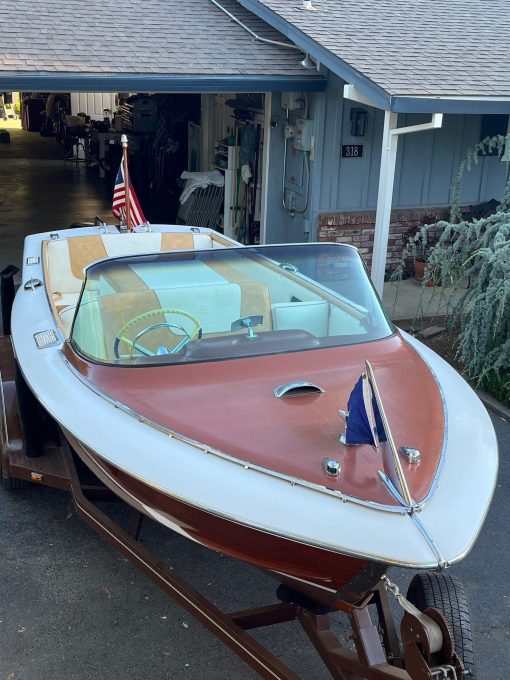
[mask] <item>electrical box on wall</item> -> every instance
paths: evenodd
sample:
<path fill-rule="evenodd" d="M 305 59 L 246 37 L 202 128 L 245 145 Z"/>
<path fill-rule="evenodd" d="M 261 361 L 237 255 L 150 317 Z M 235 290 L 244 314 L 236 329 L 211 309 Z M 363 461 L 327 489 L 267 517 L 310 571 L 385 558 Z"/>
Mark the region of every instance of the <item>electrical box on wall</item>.
<path fill-rule="evenodd" d="M 284 135 L 285 139 L 293 139 L 295 135 L 295 126 L 287 123 L 284 128 Z"/>
<path fill-rule="evenodd" d="M 281 108 L 291 111 L 300 109 L 304 107 L 304 101 L 297 92 L 281 92 Z"/>
<path fill-rule="evenodd" d="M 312 147 L 313 123 L 311 120 L 302 118 L 297 118 L 295 122 L 295 129 L 293 145 L 297 149 L 303 151 L 311 151 Z"/>

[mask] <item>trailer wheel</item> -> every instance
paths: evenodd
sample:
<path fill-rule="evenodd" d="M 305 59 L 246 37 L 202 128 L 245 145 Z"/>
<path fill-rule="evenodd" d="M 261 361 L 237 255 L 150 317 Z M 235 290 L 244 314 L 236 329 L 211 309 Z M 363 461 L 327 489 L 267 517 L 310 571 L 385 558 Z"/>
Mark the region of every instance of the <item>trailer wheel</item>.
<path fill-rule="evenodd" d="M 407 597 L 417 608 L 423 611 L 430 607 L 438 609 L 443 615 L 453 634 L 456 651 L 465 666 L 466 677 L 474 680 L 476 676 L 475 671 L 472 629 L 468 604 L 463 584 L 460 580 L 447 574 L 441 573 L 426 572 L 415 575 L 409 586 Z"/>

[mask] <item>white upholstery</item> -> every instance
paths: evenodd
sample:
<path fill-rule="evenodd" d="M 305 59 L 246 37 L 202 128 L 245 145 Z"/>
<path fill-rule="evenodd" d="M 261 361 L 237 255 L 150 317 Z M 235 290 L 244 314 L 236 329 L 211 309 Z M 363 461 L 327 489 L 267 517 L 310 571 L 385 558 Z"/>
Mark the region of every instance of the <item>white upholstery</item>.
<path fill-rule="evenodd" d="M 357 319 L 343 310 L 332 305 L 331 309 L 329 329 L 329 333 L 331 336 L 338 335 L 362 335 L 366 333 L 366 331 L 358 319 Z"/>
<path fill-rule="evenodd" d="M 80 292 L 74 292 L 72 293 L 66 293 L 62 294 L 58 293 L 54 293 L 53 296 L 54 303 L 60 308 L 70 306 L 76 306 L 79 296 Z"/>
<path fill-rule="evenodd" d="M 194 250 L 204 250 L 213 248 L 213 242 L 211 238 L 208 234 L 193 234 Z"/>
<path fill-rule="evenodd" d="M 219 274 L 205 263 L 199 260 L 186 260 L 182 262 L 174 261 L 167 265 L 162 264 L 156 268 L 153 263 L 143 263 L 130 265 L 130 269 L 142 280 L 149 289 L 158 289 L 180 287 L 189 287 L 193 285 L 203 286 L 227 283 L 226 279 Z"/>
<path fill-rule="evenodd" d="M 205 333 L 219 332 L 230 330 L 230 323 L 241 317 L 241 293 L 238 285 L 229 284 L 222 276 L 200 261 L 175 263 L 165 273 L 142 263 L 131 267 L 149 289 L 160 289 L 163 299 L 176 298 L 174 294 L 162 292 L 163 287 L 182 287 L 184 293 L 179 298 L 182 302 L 172 303 L 163 302 L 161 306 L 183 308 L 195 314 L 200 320 Z M 76 277 L 72 270 L 70 250 L 67 239 L 49 240 L 46 245 L 46 263 L 49 280 L 48 291 L 59 311 L 59 316 L 65 332 L 69 334 L 76 307 L 83 282 L 83 277 Z M 84 251 L 86 264 L 88 255 L 94 260 L 103 257 L 101 242 L 105 247 L 107 257 L 113 257 L 160 251 L 162 246 L 162 234 L 156 231 L 124 234 L 108 234 L 86 237 L 88 250 Z M 193 249 L 201 250 L 224 246 L 215 242 L 209 234 L 193 234 Z M 114 292 L 114 288 L 105 278 L 101 276 L 97 293 L 103 295 Z M 99 315 L 93 320 L 99 337 Z M 192 285 L 200 285 L 200 296 L 192 289 Z M 220 286 L 227 288 L 222 293 L 216 289 Z"/>
<path fill-rule="evenodd" d="M 175 308 L 185 310 L 195 315 L 199 319 L 204 334 L 230 331 L 231 323 L 241 317 L 241 287 L 237 284 L 210 284 L 205 287 L 190 286 L 159 290 L 154 291 L 162 308 Z M 171 319 L 188 330 L 193 326 L 183 317 L 175 316 Z"/>
<path fill-rule="evenodd" d="M 211 239 L 212 242 L 211 247 L 214 249 L 220 248 L 231 247 L 236 244 L 234 244 L 226 242 L 222 242 L 216 239 Z"/>
<path fill-rule="evenodd" d="M 275 330 L 283 330 L 298 329 L 306 331 L 317 337 L 323 337 L 328 335 L 329 305 L 326 301 L 308 301 L 304 302 L 296 302 L 276 303 L 272 305 L 273 326 Z"/>
<path fill-rule="evenodd" d="M 53 240 L 47 242 L 47 263 L 52 292 L 69 293 L 79 293 L 82 285 L 82 280 L 74 275 L 71 268 L 69 249 L 67 240 Z"/>
<path fill-rule="evenodd" d="M 108 257 L 113 257 L 140 253 L 159 252 L 161 249 L 161 233 L 133 233 L 119 235 L 117 234 L 106 234 L 101 236 Z"/>
<path fill-rule="evenodd" d="M 62 310 L 59 315 L 62 324 L 65 332 L 66 337 L 69 337 L 74 316 L 76 308 L 76 304 L 69 306 Z"/>

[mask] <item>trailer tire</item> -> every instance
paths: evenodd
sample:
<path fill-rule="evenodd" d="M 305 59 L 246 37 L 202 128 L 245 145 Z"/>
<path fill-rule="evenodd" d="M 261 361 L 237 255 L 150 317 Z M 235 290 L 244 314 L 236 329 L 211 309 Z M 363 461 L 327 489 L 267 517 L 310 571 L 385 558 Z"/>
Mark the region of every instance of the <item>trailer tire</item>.
<path fill-rule="evenodd" d="M 436 608 L 442 613 L 453 635 L 454 639 L 456 652 L 465 665 L 466 677 L 472 680 L 476 680 L 472 629 L 469 608 L 463 584 L 459 579 L 443 573 L 425 572 L 415 575 L 410 584 L 406 598 L 422 611 L 428 608 Z"/>

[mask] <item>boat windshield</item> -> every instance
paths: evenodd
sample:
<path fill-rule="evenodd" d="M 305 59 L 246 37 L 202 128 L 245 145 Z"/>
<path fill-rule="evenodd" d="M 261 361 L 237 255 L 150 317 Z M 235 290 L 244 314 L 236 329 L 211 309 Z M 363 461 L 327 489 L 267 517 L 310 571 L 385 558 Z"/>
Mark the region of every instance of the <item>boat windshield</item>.
<path fill-rule="evenodd" d="M 88 267 L 71 332 L 71 344 L 87 360 L 114 365 L 155 365 L 218 360 L 347 345 L 380 339 L 392 335 L 393 329 L 382 309 L 358 252 L 354 248 L 339 244 L 301 244 L 290 245 L 225 248 L 210 250 L 178 251 L 122 257 L 100 261 Z"/>

